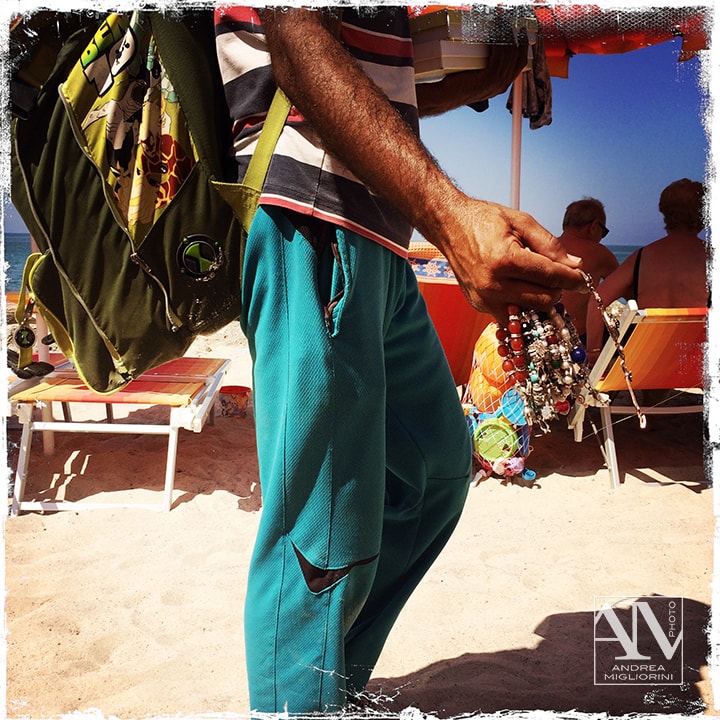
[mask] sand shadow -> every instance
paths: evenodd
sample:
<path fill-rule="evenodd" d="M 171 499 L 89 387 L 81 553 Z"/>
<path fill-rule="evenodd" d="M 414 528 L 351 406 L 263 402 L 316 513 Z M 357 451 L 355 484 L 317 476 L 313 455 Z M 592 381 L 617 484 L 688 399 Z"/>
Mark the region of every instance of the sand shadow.
<path fill-rule="evenodd" d="M 682 484 L 693 492 L 701 492 L 711 487 L 710 479 L 706 476 L 704 462 L 706 427 L 702 413 L 683 416 L 681 421 L 675 416 L 648 416 L 646 429 L 641 429 L 636 416 L 620 416 L 614 422 L 615 442 L 622 484 L 628 473 L 647 485 L 660 486 L 665 482 L 645 473 L 644 468 L 662 468 L 664 475 L 671 474 L 672 479 L 668 484 Z M 525 464 L 537 473 L 536 484 L 541 485 L 543 479 L 555 473 L 570 477 L 589 477 L 606 468 L 600 446 L 600 441 L 593 431 L 593 423 L 597 432 L 602 433 L 599 412 L 594 408 L 588 408 L 582 442 L 576 443 L 564 420 L 554 420 L 548 434 L 535 433 L 531 441 L 532 451 Z"/>
<path fill-rule="evenodd" d="M 76 502 L 93 499 L 98 495 L 141 489 L 159 495 L 163 492 L 167 452 L 167 437 L 141 434 L 54 433 L 54 452 L 50 455 L 44 455 L 42 433 L 36 432 L 33 436 L 24 500 L 62 500 Z M 173 508 L 191 501 L 195 497 L 221 490 L 236 495 L 239 510 L 250 512 L 258 510 L 261 504 L 253 417 L 231 418 L 216 415 L 213 422 L 207 424 L 199 434 L 181 429 L 179 434 Z M 117 419 L 116 423 L 148 423 L 161 421 L 169 409 L 154 407 L 134 410 L 125 417 Z M 7 434 L 7 465 L 13 482 L 20 440 L 20 429 L 9 424 Z M 97 421 L 102 422 L 103 412 L 100 407 Z M 105 497 L 102 502 L 113 502 L 111 498 Z M 157 502 L 150 497 L 143 502 Z"/>
<path fill-rule="evenodd" d="M 441 718 L 477 713 L 490 713 L 505 710 L 606 713 L 613 716 L 633 713 L 680 714 L 702 714 L 705 708 L 696 683 L 701 679 L 699 671 L 706 662 L 710 649 L 707 632 L 710 614 L 710 606 L 692 599 L 684 599 L 683 683 L 671 685 L 595 685 L 594 612 L 563 613 L 547 617 L 534 632 L 542 638 L 536 648 L 513 649 L 491 653 L 467 653 L 458 657 L 438 662 L 403 677 L 371 679 L 367 689 L 375 707 L 392 712 L 411 707 Z M 617 612 L 625 627 L 630 628 L 630 610 Z M 637 647 L 647 647 L 648 638 L 640 638 Z"/>

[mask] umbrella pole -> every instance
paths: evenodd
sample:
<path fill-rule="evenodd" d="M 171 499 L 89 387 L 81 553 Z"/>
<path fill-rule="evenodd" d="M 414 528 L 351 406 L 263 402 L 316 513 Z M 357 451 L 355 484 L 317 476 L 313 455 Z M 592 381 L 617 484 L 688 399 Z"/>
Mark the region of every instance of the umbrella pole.
<path fill-rule="evenodd" d="M 513 81 L 512 126 L 511 167 L 511 186 L 510 205 L 512 209 L 520 210 L 520 180 L 521 158 L 522 132 L 522 94 L 523 72 Z"/>

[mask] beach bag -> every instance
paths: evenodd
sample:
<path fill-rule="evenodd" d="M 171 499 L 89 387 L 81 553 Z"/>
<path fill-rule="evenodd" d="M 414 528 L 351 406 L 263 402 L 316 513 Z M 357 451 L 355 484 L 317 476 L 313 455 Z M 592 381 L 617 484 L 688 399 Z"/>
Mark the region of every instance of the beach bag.
<path fill-rule="evenodd" d="M 84 383 L 100 394 L 112 393 L 151 368 L 183 355 L 197 335 L 213 333 L 240 316 L 243 249 L 270 159 L 291 104 L 278 89 L 244 183 L 229 182 L 235 164 L 231 152 L 231 121 L 217 64 L 211 9 L 171 14 L 138 10 L 129 15 L 113 14 L 98 22 L 97 15 L 76 13 L 49 72 L 28 82 L 28 64 L 13 77 L 16 86 L 32 91 L 33 82 L 41 87 L 30 96 L 14 93 L 13 106 L 22 105 L 12 125 L 12 199 L 42 254 L 31 262 L 27 275 L 30 295 L 62 352 L 73 361 Z"/>
<path fill-rule="evenodd" d="M 527 415 L 524 399 L 517 389 L 515 379 L 503 369 L 503 358 L 498 354 L 499 342 L 497 338 L 498 327 L 496 323 L 490 322 L 478 338 L 474 346 L 471 369 L 463 398 L 463 406 L 472 442 L 476 482 L 493 475 L 506 479 L 520 479 L 533 483 L 536 474 L 525 465 L 531 451 L 532 425 Z"/>

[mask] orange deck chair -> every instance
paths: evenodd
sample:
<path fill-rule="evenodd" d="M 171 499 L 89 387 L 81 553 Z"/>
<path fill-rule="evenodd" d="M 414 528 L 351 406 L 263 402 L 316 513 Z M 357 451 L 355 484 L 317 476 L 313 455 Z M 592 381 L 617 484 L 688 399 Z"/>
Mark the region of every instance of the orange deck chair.
<path fill-rule="evenodd" d="M 707 336 L 706 326 L 707 308 L 658 308 L 638 309 L 636 302 L 631 299 L 621 315 L 619 331 L 624 350 L 626 366 L 631 374 L 633 390 L 674 389 L 681 391 L 704 388 L 704 353 Z M 603 437 L 601 446 L 614 489 L 620 486 L 620 476 L 612 424 L 612 414 L 628 415 L 637 413 L 634 405 L 620 405 L 607 394 L 627 390 L 625 376 L 613 342 L 610 338 L 605 344 L 589 376 L 589 384 L 601 394 L 600 400 L 588 397 L 589 404 L 597 405 L 600 411 Z M 695 413 L 704 411 L 702 404 L 648 407 L 640 406 L 642 415 Z M 575 427 L 575 440 L 582 440 L 582 417 Z"/>

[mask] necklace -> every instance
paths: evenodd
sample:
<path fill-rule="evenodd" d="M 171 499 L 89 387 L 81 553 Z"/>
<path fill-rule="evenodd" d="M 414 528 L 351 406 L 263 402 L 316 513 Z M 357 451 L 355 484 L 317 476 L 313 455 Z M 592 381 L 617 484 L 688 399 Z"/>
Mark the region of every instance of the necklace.
<path fill-rule="evenodd" d="M 585 351 L 574 327 L 562 304 L 558 303 L 549 313 L 523 309 L 514 304 L 508 307 L 509 320 L 507 328 L 498 325 L 495 336 L 499 342 L 497 351 L 502 359 L 503 370 L 515 381 L 514 386 L 524 401 L 526 418 L 529 424 L 538 427 L 544 432 L 550 432 L 549 422 L 570 411 L 572 398 L 580 396 L 582 388 L 586 387 L 589 370 Z"/>
<path fill-rule="evenodd" d="M 547 313 L 523 309 L 516 305 L 508 306 L 509 321 L 507 328 L 498 325 L 496 335 L 499 342 L 498 353 L 503 358 L 502 367 L 515 381 L 515 387 L 525 402 L 527 421 L 545 432 L 551 431 L 548 422 L 569 413 L 573 401 L 584 403 L 588 394 L 599 400 L 599 393 L 588 383 L 589 371 L 586 352 L 574 326 L 562 303 L 558 303 Z M 631 385 L 632 375 L 625 363 L 624 349 L 620 341 L 618 319 L 607 310 L 594 285 L 591 276 L 581 271 L 586 285 L 598 306 L 604 322 L 615 345 L 630 395 L 640 421 L 641 427 L 645 428 L 645 417 L 641 412 Z"/>

